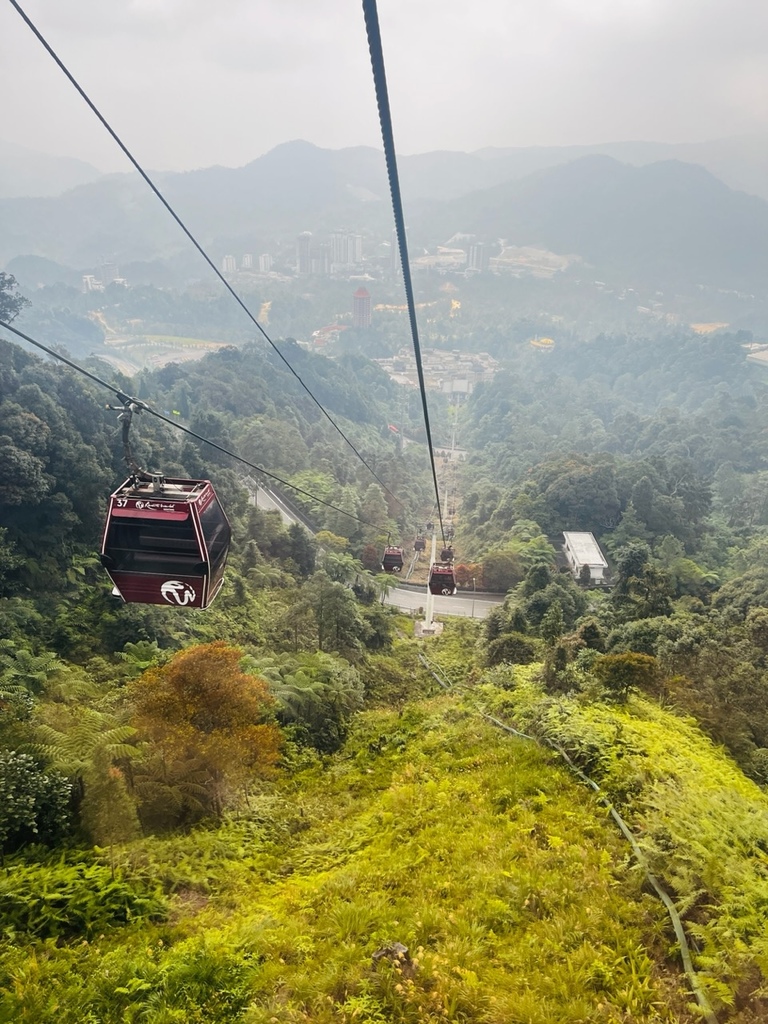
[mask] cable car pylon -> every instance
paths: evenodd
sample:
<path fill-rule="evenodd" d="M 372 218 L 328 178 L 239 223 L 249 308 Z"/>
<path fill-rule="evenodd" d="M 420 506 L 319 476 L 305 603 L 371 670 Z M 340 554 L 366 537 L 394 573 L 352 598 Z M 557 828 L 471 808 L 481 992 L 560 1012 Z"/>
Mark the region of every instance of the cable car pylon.
<path fill-rule="evenodd" d="M 434 596 L 428 582 L 427 587 L 427 593 L 425 619 L 422 625 L 422 635 L 434 635 L 437 631 L 433 620 L 434 602 Z M 437 534 L 433 527 L 431 541 L 430 564 L 430 576 L 431 574 L 431 566 L 435 564 L 436 554 Z"/>

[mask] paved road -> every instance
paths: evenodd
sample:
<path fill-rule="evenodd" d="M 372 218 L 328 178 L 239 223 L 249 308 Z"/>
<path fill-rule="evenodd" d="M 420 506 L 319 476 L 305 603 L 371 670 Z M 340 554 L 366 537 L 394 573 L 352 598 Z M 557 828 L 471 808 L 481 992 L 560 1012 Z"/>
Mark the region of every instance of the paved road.
<path fill-rule="evenodd" d="M 484 618 L 496 607 L 504 601 L 504 595 L 492 597 L 485 595 L 473 599 L 470 594 L 459 593 L 450 597 L 434 596 L 434 612 L 435 616 L 448 615 L 478 618 Z M 413 611 L 426 606 L 426 586 L 422 591 L 402 588 L 393 588 L 385 599 L 385 604 L 407 611 Z"/>
<path fill-rule="evenodd" d="M 257 508 L 266 511 L 278 511 L 284 525 L 289 526 L 295 522 L 304 527 L 310 535 L 314 537 L 314 532 L 307 521 L 292 507 L 286 498 L 265 485 L 250 478 L 245 478 L 244 481 L 249 491 L 251 499 Z"/>
<path fill-rule="evenodd" d="M 504 601 L 504 595 L 479 595 L 475 598 L 467 591 L 450 597 L 434 596 L 434 614 L 438 617 L 442 615 L 449 615 L 481 619 L 486 617 L 492 610 Z M 251 481 L 246 481 L 255 504 L 261 509 L 273 509 L 279 511 L 285 523 L 300 522 L 295 511 L 283 497 L 264 485 Z M 410 612 L 425 608 L 427 595 L 425 585 L 419 589 L 394 587 L 385 598 L 385 604 Z M 414 557 L 410 567 L 409 575 L 416 561 Z M 303 521 L 302 525 L 309 530 L 307 523 Z"/>

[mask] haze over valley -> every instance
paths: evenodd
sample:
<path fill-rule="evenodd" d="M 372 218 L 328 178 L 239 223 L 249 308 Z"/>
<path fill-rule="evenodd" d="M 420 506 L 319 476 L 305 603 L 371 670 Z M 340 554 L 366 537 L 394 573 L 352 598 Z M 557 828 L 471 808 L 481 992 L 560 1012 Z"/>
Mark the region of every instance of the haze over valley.
<path fill-rule="evenodd" d="M 607 155 L 590 154 L 522 174 L 505 153 L 477 155 L 434 153 L 402 160 L 411 263 L 421 297 L 430 301 L 455 288 L 464 322 L 452 324 L 451 337 L 462 346 L 476 319 L 496 309 L 511 323 L 522 321 L 546 335 L 576 331 L 588 337 L 607 329 L 723 323 L 761 335 L 766 331 L 765 282 L 768 278 L 768 201 L 728 187 L 702 166 L 671 159 L 632 166 Z M 372 293 L 374 306 L 397 305 L 400 285 L 381 154 L 372 149 L 333 151 L 294 141 L 239 169 L 216 168 L 156 178 L 165 196 L 215 261 L 259 310 L 268 302 L 277 332 L 309 342 L 314 332 L 352 315 L 351 295 L 361 280 Z M 136 287 L 217 295 L 216 280 L 137 175 L 111 175 L 46 198 L 17 198 L 0 200 L 0 258 L 25 289 L 36 292 L 35 306 L 53 313 L 58 305 L 82 313 L 121 337 L 131 319 L 140 334 L 175 334 L 178 328 L 143 322 L 141 303 L 130 295 Z M 248 337 L 248 320 L 230 310 L 204 334 L 209 342 Z M 86 290 L 109 286 L 116 278 L 126 290 L 122 320 L 94 314 L 107 299 Z M 294 308 L 293 314 L 279 315 L 285 302 Z M 368 354 L 391 354 L 374 346 Z"/>

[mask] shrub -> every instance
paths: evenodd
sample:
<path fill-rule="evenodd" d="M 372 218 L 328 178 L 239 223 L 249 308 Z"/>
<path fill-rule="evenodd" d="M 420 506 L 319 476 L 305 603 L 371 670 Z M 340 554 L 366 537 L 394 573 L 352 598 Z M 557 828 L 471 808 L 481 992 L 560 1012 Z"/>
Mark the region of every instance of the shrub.
<path fill-rule="evenodd" d="M 657 660 L 649 655 L 634 653 L 614 655 L 606 655 L 596 662 L 593 670 L 594 674 L 616 700 L 625 701 L 631 690 L 642 690 L 652 692 L 658 680 Z"/>
<path fill-rule="evenodd" d="M 31 755 L 10 751 L 0 754 L 0 850 L 4 853 L 18 848 L 27 842 L 55 843 L 66 833 L 70 825 L 69 804 L 72 786 L 59 772 L 42 769 Z"/>
<path fill-rule="evenodd" d="M 502 634 L 488 644 L 487 651 L 487 665 L 492 666 L 502 663 L 523 664 L 529 664 L 535 660 L 536 652 L 534 644 L 525 636 L 516 632 L 507 632 Z"/>

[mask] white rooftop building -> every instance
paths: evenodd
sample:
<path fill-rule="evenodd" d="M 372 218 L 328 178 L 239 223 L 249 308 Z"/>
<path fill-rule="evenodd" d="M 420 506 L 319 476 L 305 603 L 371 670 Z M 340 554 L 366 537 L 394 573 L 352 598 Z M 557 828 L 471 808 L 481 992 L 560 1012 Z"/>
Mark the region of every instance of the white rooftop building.
<path fill-rule="evenodd" d="M 597 542 L 592 534 L 587 532 L 563 532 L 564 539 L 563 550 L 569 566 L 575 578 L 579 580 L 585 566 L 589 567 L 591 582 L 604 585 L 607 581 L 605 574 L 608 567 L 607 562 Z"/>

